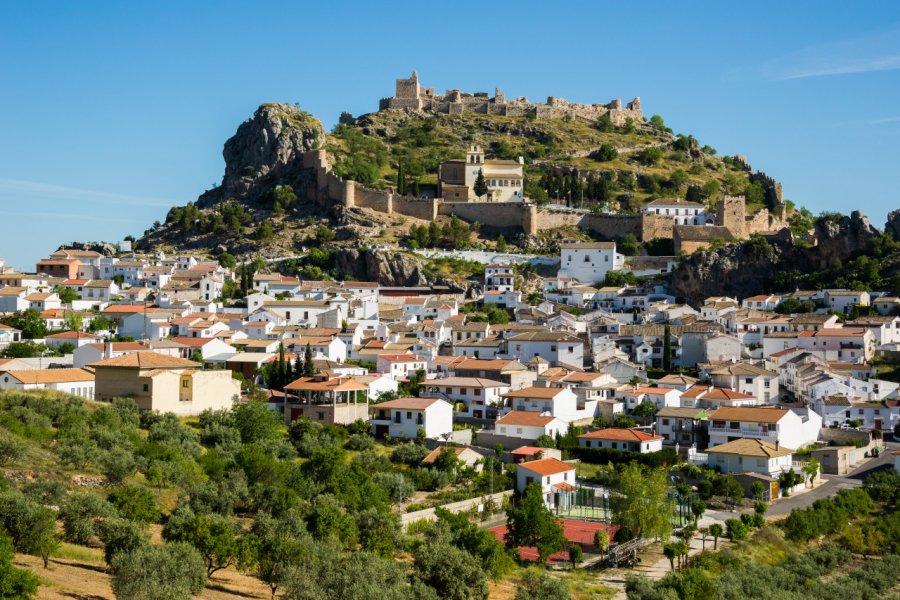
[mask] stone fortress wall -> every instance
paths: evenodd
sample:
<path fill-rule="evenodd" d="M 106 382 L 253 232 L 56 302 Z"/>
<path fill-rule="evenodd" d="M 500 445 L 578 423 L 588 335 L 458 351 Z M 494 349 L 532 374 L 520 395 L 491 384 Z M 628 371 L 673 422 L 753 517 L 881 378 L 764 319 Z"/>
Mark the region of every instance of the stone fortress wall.
<path fill-rule="evenodd" d="M 327 153 L 323 150 L 313 150 L 303 154 L 303 166 L 316 172 L 304 194 L 325 206 L 336 204 L 350 208 L 358 207 L 386 214 L 397 214 L 431 222 L 440 215 L 453 215 L 470 223 L 478 223 L 487 230 L 506 233 L 523 232 L 528 235 L 535 235 L 541 230 L 573 225 L 591 231 L 606 239 L 617 240 L 630 233 L 640 241 L 675 238 L 673 220 L 654 213 L 624 214 L 587 213 L 540 208 L 532 204 L 513 202 L 448 202 L 438 198 L 423 199 L 395 194 L 393 191 L 372 189 L 350 180 L 342 180 L 331 171 Z M 775 233 L 788 225 L 781 212 L 775 213 L 762 209 L 748 216 L 743 196 L 727 196 L 717 203 L 716 224 L 726 229 L 735 238 L 744 239 L 755 233 Z M 705 225 L 678 226 L 680 239 L 689 240 L 695 231 L 699 236 L 707 232 Z"/>
<path fill-rule="evenodd" d="M 525 96 L 509 100 L 501 90 L 495 89 L 495 97 L 490 97 L 487 92 L 467 93 L 456 89 L 448 90 L 442 95 L 436 95 L 433 88 L 425 88 L 420 85 L 418 75 L 415 70 L 409 79 L 396 79 L 395 97 L 381 99 L 378 110 L 409 110 L 433 113 L 453 114 L 474 113 L 513 116 L 525 116 L 533 114 L 539 119 L 575 117 L 593 121 L 607 114 L 613 123 L 621 125 L 631 118 L 639 122 L 644 120 L 640 98 L 636 97 L 624 106 L 621 100 L 616 99 L 607 104 L 577 104 L 551 95 L 545 103 L 529 101 Z"/>

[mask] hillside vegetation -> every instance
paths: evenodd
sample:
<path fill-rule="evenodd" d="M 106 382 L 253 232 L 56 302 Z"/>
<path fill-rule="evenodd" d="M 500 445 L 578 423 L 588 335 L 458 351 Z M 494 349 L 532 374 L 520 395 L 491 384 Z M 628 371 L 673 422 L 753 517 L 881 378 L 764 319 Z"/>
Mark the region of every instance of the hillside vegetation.
<path fill-rule="evenodd" d="M 335 158 L 335 170 L 341 175 L 375 187 L 405 188 L 410 193 L 435 187 L 439 166 L 444 160 L 463 159 L 469 145 L 480 144 L 489 158 L 514 159 L 523 156 L 526 164 L 526 195 L 538 201 L 569 198 L 586 206 L 601 205 L 612 210 L 633 211 L 645 201 L 661 197 L 686 197 L 697 202 L 712 201 L 724 194 L 748 194 L 750 209 L 761 207 L 765 196 L 761 186 L 749 184 L 749 169 L 741 160 L 717 157 L 714 149 L 687 135 L 674 135 L 658 115 L 646 123 L 630 123 L 619 127 L 604 119 L 592 123 L 578 118 L 538 120 L 530 118 L 479 114 L 437 115 L 400 111 L 382 111 L 360 117 L 351 123 L 338 125 L 326 139 L 325 149 Z"/>

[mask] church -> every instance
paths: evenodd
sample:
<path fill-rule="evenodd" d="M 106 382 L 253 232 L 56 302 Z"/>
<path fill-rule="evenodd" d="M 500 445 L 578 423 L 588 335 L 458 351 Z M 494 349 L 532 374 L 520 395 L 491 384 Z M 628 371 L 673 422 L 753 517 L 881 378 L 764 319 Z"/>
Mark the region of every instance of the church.
<path fill-rule="evenodd" d="M 477 201 L 500 202 L 522 202 L 524 198 L 524 160 L 521 156 L 516 160 L 485 159 L 485 154 L 479 145 L 471 145 L 464 160 L 456 160 L 446 161 L 440 165 L 439 176 L 439 194 L 445 202 L 473 202 Z M 474 191 L 475 183 L 480 171 L 483 175 L 489 191 L 484 196 L 478 197 Z"/>

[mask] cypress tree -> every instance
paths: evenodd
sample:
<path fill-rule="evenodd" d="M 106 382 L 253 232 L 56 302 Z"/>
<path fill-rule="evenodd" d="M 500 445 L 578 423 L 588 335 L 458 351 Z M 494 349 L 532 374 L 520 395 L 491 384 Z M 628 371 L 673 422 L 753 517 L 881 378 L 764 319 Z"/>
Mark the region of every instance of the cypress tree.
<path fill-rule="evenodd" d="M 309 343 L 308 343 L 305 350 L 304 365 L 304 375 L 310 377 L 315 375 L 315 367 L 313 361 L 313 357 L 311 347 Z"/>
<path fill-rule="evenodd" d="M 479 169 L 476 179 L 474 183 L 473 190 L 475 194 L 478 198 L 482 198 L 486 194 L 488 193 L 488 187 L 483 173 L 483 169 Z"/>
<path fill-rule="evenodd" d="M 663 365 L 664 370 L 669 371 L 672 367 L 672 348 L 671 331 L 669 325 L 666 325 L 664 329 Z"/>

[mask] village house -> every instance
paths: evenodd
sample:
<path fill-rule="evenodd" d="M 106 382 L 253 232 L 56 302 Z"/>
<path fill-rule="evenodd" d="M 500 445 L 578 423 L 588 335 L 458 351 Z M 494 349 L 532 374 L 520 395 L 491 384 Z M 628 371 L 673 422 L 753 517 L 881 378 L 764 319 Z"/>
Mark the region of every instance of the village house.
<path fill-rule="evenodd" d="M 536 373 L 530 370 L 523 364 L 516 360 L 500 359 L 487 359 L 467 358 L 459 361 L 449 367 L 450 372 L 456 377 L 475 377 L 489 379 L 503 382 L 509 385 L 511 391 L 531 386 L 536 378 Z"/>
<path fill-rule="evenodd" d="M 711 468 L 717 468 L 723 473 L 757 473 L 776 478 L 782 473 L 790 470 L 793 465 L 793 449 L 782 447 L 777 441 L 773 443 L 757 439 L 740 439 L 711 447 L 706 450 L 708 458 L 707 465 Z"/>
<path fill-rule="evenodd" d="M 301 377 L 284 386 L 285 398 L 284 416 L 288 424 L 299 418 L 304 417 L 320 423 L 331 425 L 337 424 L 348 425 L 358 420 L 365 420 L 369 419 L 368 384 L 353 377 L 338 376 L 328 373 L 321 373 L 308 377 Z"/>
<path fill-rule="evenodd" d="M 832 311 L 845 314 L 849 313 L 853 306 L 870 306 L 870 294 L 865 291 L 839 290 L 826 290 L 824 297 L 825 306 Z"/>
<path fill-rule="evenodd" d="M 12 343 L 16 343 L 22 341 L 21 331 L 12 327 L 6 325 L 0 324 L 0 349 L 3 349 L 7 347 Z"/>
<path fill-rule="evenodd" d="M 0 390 L 13 389 L 21 390 L 48 389 L 74 395 L 87 400 L 93 400 L 95 388 L 95 375 L 89 371 L 78 368 L 61 368 L 57 369 L 45 369 L 0 371 Z"/>
<path fill-rule="evenodd" d="M 590 448 L 608 449 L 641 453 L 648 453 L 662 450 L 663 436 L 650 434 L 636 428 L 625 429 L 615 428 L 608 428 L 594 431 L 578 436 L 579 447 Z"/>
<path fill-rule="evenodd" d="M 437 398 L 401 398 L 372 405 L 370 421 L 376 438 L 382 438 L 387 435 L 396 438 L 416 439 L 418 430 L 423 430 L 427 439 L 440 439 L 453 433 L 453 408 L 448 402 Z"/>
<path fill-rule="evenodd" d="M 662 437 L 664 444 L 673 446 L 677 444 L 686 447 L 694 446 L 698 450 L 706 449 L 708 442 L 708 413 L 706 409 L 702 408 L 672 407 L 666 407 L 659 410 L 656 414 L 656 433 Z"/>
<path fill-rule="evenodd" d="M 413 354 L 385 354 L 377 356 L 376 369 L 377 372 L 387 374 L 396 380 L 405 379 L 416 374 L 420 370 L 427 370 L 427 361 L 420 357 Z"/>
<path fill-rule="evenodd" d="M 568 423 L 563 420 L 548 413 L 539 413 L 531 411 L 521 411 L 513 410 L 498 418 L 495 423 L 495 431 L 497 435 L 528 441 L 533 441 L 543 436 L 554 438 L 565 433 L 568 429 Z"/>
<path fill-rule="evenodd" d="M 513 336 L 507 339 L 507 356 L 521 361 L 526 361 L 533 357 L 539 356 L 548 362 L 552 366 L 562 366 L 579 369 L 584 366 L 584 352 L 583 341 L 578 337 L 569 333 L 549 331 L 534 331 Z"/>
<path fill-rule="evenodd" d="M 571 242 L 560 244 L 561 259 L 558 277 L 570 277 L 582 283 L 603 283 L 608 272 L 622 270 L 625 264 L 625 256 L 616 252 L 616 242 Z"/>
<path fill-rule="evenodd" d="M 872 359 L 875 349 L 875 340 L 872 331 L 867 328 L 859 328 L 842 327 L 838 328 L 825 328 L 814 331 L 806 331 L 799 334 L 797 340 L 797 347 L 815 354 L 827 361 L 868 361 Z"/>
<path fill-rule="evenodd" d="M 818 438 L 822 423 L 822 417 L 810 410 L 797 409 L 793 410 L 770 407 L 721 407 L 709 413 L 710 424 L 709 428 L 710 446 L 715 446 L 739 439 L 747 438 L 760 440 L 795 450 L 815 442 Z"/>
<path fill-rule="evenodd" d="M 567 423 L 577 419 L 589 417 L 594 418 L 593 414 L 589 415 L 579 414 L 577 396 L 570 390 L 565 388 L 543 387 L 529 387 L 507 392 L 501 395 L 504 402 L 504 407 L 500 412 L 517 411 L 527 411 L 542 414 L 546 413 L 559 418 Z"/>
<path fill-rule="evenodd" d="M 448 377 L 426 381 L 422 396 L 430 397 L 436 395 L 452 403 L 462 403 L 463 407 L 457 414 L 462 417 L 470 417 L 476 419 L 497 419 L 499 407 L 503 404 L 502 394 L 509 392 L 509 384 L 488 379 L 473 377 Z"/>
<path fill-rule="evenodd" d="M 542 459 L 519 463 L 517 470 L 517 478 L 516 489 L 521 495 L 530 484 L 534 483 L 539 485 L 547 507 L 551 509 L 564 509 L 574 504 L 574 495 L 577 490 L 576 483 L 576 471 L 575 467 L 555 458 L 542 458 Z"/>
<path fill-rule="evenodd" d="M 195 416 L 208 409 L 216 410 L 229 409 L 240 399 L 240 384 L 228 370 L 202 370 L 197 363 L 189 360 L 149 351 L 125 354 L 91 363 L 87 365 L 95 370 L 95 395 L 97 400 L 107 401 L 121 397 L 133 398 L 140 409 L 174 413 L 180 416 Z"/>
<path fill-rule="evenodd" d="M 778 399 L 779 389 L 779 380 L 778 373 L 744 362 L 738 363 L 728 363 L 708 369 L 708 374 L 713 385 L 718 387 L 731 389 L 756 398 L 765 403 Z"/>

